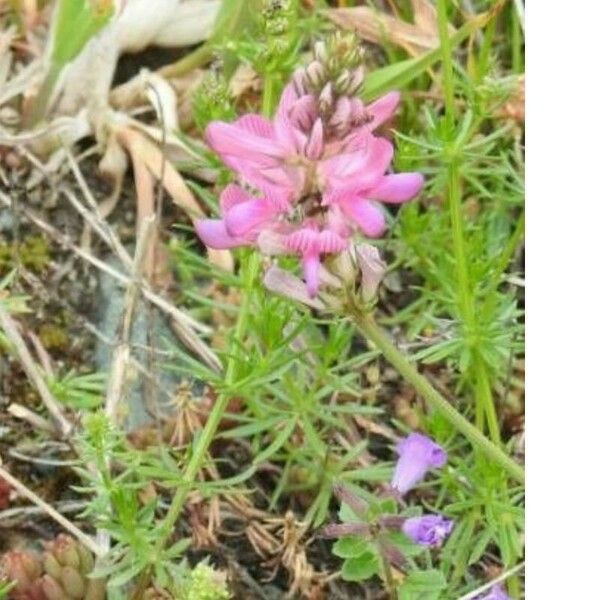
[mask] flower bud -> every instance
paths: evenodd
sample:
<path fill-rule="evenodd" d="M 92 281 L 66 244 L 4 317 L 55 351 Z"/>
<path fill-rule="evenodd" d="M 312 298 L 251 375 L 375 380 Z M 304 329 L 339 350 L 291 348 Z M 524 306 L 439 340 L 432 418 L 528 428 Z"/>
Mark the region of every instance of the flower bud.
<path fill-rule="evenodd" d="M 359 90 L 363 83 L 364 79 L 364 68 L 362 65 L 355 69 L 351 76 L 348 84 L 346 93 L 350 96 L 355 95 Z"/>
<path fill-rule="evenodd" d="M 334 484 L 333 489 L 334 494 L 341 503 L 347 504 L 357 517 L 365 517 L 369 508 L 366 501 L 361 498 L 349 489 L 340 484 Z"/>
<path fill-rule="evenodd" d="M 346 69 L 344 69 L 335 81 L 335 88 L 338 93 L 346 93 L 351 80 L 350 72 Z"/>
<path fill-rule="evenodd" d="M 367 303 L 374 301 L 377 297 L 379 285 L 385 274 L 386 268 L 386 263 L 381 259 L 378 249 L 369 244 L 358 244 L 356 248 L 356 254 L 357 260 L 361 274 L 360 295 L 362 300 Z"/>
<path fill-rule="evenodd" d="M 335 105 L 335 109 L 329 123 L 335 129 L 343 130 L 347 128 L 350 123 L 350 119 L 352 114 L 352 104 L 347 96 L 341 96 L 337 101 Z"/>
<path fill-rule="evenodd" d="M 327 48 L 325 42 L 321 41 L 317 41 L 314 45 L 314 53 L 315 59 L 325 65 L 328 59 L 328 55 Z"/>
<path fill-rule="evenodd" d="M 323 88 L 319 96 L 318 102 L 318 106 L 319 110 L 322 114 L 328 114 L 333 109 L 334 101 L 334 96 L 333 87 L 330 81 Z"/>
<path fill-rule="evenodd" d="M 338 538 L 350 535 L 354 535 L 365 536 L 369 534 L 369 526 L 365 523 L 343 523 L 341 524 L 331 524 L 326 526 L 321 529 L 320 535 L 325 538 Z"/>
<path fill-rule="evenodd" d="M 299 97 L 307 93 L 306 80 L 306 74 L 305 69 L 299 67 L 294 73 L 292 77 L 292 81 L 294 88 L 296 92 Z"/>
<path fill-rule="evenodd" d="M 323 66 L 320 62 L 314 61 L 307 66 L 306 71 L 306 76 L 311 85 L 316 89 L 320 89 L 324 81 L 325 77 L 325 70 Z"/>
<path fill-rule="evenodd" d="M 316 160 L 320 158 L 323 152 L 323 140 L 324 134 L 322 121 L 320 118 L 315 121 L 308 140 L 306 144 L 305 153 L 306 157 L 310 160 Z"/>

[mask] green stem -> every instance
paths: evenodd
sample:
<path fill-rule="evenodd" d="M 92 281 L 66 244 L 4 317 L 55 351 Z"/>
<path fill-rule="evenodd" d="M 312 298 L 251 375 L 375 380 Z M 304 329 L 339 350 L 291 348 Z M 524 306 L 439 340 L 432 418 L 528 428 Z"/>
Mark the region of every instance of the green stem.
<path fill-rule="evenodd" d="M 464 435 L 473 446 L 492 461 L 500 465 L 513 477 L 518 481 L 524 483 L 524 468 L 506 455 L 504 451 L 483 435 L 481 431 L 464 418 L 418 371 L 408 358 L 397 348 L 387 335 L 375 322 L 372 315 L 355 312 L 351 314 L 355 323 L 367 339 L 374 343 L 386 358 L 429 404 L 445 417 L 454 427 L 458 431 Z"/>
<path fill-rule="evenodd" d="M 377 544 L 379 551 L 380 556 L 382 563 L 385 582 L 388 589 L 390 600 L 397 600 L 398 598 L 397 590 L 389 560 L 386 558 L 381 542 L 378 541 Z"/>
<path fill-rule="evenodd" d="M 183 508 L 190 488 L 193 484 L 205 460 L 205 456 L 214 437 L 228 405 L 229 397 L 226 393 L 221 393 L 217 398 L 204 427 L 198 441 L 194 446 L 192 455 L 182 477 L 182 481 L 175 494 L 166 516 L 161 526 L 162 534 L 155 547 L 154 554 L 160 561 L 160 555 L 171 535 L 177 520 Z M 253 251 L 246 264 L 243 300 L 235 327 L 234 336 L 237 343 L 233 345 L 232 355 L 228 361 L 224 379 L 225 388 L 229 386 L 235 381 L 236 370 L 238 362 L 240 349 L 247 329 L 252 291 L 260 266 L 260 255 Z M 149 575 L 147 570 L 141 581 L 148 582 Z M 138 590 L 142 587 L 138 583 Z"/>
<path fill-rule="evenodd" d="M 275 98 L 275 80 L 271 73 L 265 73 L 263 83 L 263 87 L 262 110 L 263 115 L 267 117 L 271 117 L 274 108 Z"/>

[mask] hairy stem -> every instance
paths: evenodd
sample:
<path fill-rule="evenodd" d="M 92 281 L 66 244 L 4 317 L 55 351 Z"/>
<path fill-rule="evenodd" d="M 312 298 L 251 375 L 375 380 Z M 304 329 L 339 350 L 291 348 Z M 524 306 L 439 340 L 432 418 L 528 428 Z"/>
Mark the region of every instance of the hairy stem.
<path fill-rule="evenodd" d="M 503 450 L 493 443 L 476 427 L 467 420 L 445 399 L 417 369 L 414 365 L 395 345 L 388 336 L 376 323 L 371 315 L 354 312 L 351 316 L 363 335 L 375 345 L 402 376 L 406 381 L 410 383 L 421 396 L 450 422 L 456 430 L 466 437 L 475 449 L 479 451 L 489 459 L 501 466 L 516 480 L 524 483 L 524 468 L 508 456 Z"/>
<path fill-rule="evenodd" d="M 217 398 L 198 440 L 194 446 L 192 454 L 165 518 L 161 525 L 162 535 L 155 547 L 154 555 L 160 560 L 161 553 L 171 536 L 178 518 L 184 506 L 188 493 L 205 461 L 207 452 L 225 412 L 229 401 L 229 396 L 222 392 Z M 225 387 L 231 385 L 235 380 L 240 348 L 246 333 L 250 311 L 250 301 L 252 297 L 252 291 L 260 265 L 260 255 L 254 251 L 245 264 L 245 277 L 243 298 L 234 333 L 234 337 L 237 343 L 232 345 L 232 352 L 227 364 L 224 380 Z M 149 581 L 149 570 L 141 577 L 136 592 L 142 593 Z M 142 597 L 134 595 L 133 598 Z"/>

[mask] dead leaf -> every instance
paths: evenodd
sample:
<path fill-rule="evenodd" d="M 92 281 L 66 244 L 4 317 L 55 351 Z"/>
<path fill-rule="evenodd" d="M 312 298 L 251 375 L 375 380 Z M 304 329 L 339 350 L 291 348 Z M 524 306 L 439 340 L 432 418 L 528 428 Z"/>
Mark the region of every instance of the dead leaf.
<path fill-rule="evenodd" d="M 380 43 L 388 41 L 403 48 L 412 56 L 417 56 L 438 47 L 439 43 L 437 23 L 437 13 L 435 7 L 427 0 L 411 0 L 415 23 L 411 23 L 366 6 L 331 9 L 326 11 L 326 15 L 341 28 L 355 31 L 361 38 L 374 43 Z M 453 33 L 453 28 L 449 27 L 449 34 Z"/>

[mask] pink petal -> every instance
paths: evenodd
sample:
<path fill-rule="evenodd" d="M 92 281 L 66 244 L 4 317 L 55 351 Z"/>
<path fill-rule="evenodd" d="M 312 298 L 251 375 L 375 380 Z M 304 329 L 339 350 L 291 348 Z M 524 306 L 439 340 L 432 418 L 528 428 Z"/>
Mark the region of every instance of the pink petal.
<path fill-rule="evenodd" d="M 278 267 L 274 266 L 269 268 L 264 277 L 264 283 L 265 287 L 273 292 L 301 302 L 316 309 L 324 309 L 325 305 L 319 299 L 312 297 L 308 294 L 306 284 L 300 279 L 289 272 Z"/>
<path fill-rule="evenodd" d="M 273 202 L 269 202 L 264 199 L 257 199 L 241 203 L 234 206 L 227 212 L 224 219 L 227 230 L 232 236 L 243 236 L 258 226 L 271 218 L 279 212 L 278 206 Z"/>
<path fill-rule="evenodd" d="M 317 251 L 318 237 L 318 231 L 312 228 L 305 227 L 290 234 L 286 239 L 286 246 L 290 251 L 301 254 L 316 253 Z"/>
<path fill-rule="evenodd" d="M 384 232 L 386 227 L 383 213 L 375 204 L 367 200 L 360 198 L 352 198 L 341 203 L 341 207 L 348 217 L 355 221 L 365 234 L 371 237 L 378 237 Z"/>
<path fill-rule="evenodd" d="M 200 219 L 195 222 L 195 229 L 198 236 L 207 247 L 218 249 L 226 249 L 248 244 L 248 242 L 242 238 L 232 236 L 228 233 L 223 220 L 209 219 Z"/>
<path fill-rule="evenodd" d="M 335 232 L 328 230 L 324 230 L 319 233 L 316 242 L 316 248 L 319 254 L 330 254 L 340 252 L 345 249 L 348 242 Z"/>
<path fill-rule="evenodd" d="M 305 152 L 306 157 L 312 160 L 317 160 L 321 155 L 323 151 L 323 141 L 324 133 L 322 120 L 319 117 L 314 124 L 307 143 L 306 145 Z"/>
<path fill-rule="evenodd" d="M 269 120 L 262 116 L 257 114 L 246 114 L 235 121 L 234 124 L 247 131 L 257 136 L 272 139 L 274 138 L 274 129 L 273 125 Z"/>
<path fill-rule="evenodd" d="M 310 129 L 316 117 L 317 112 L 316 101 L 313 95 L 306 94 L 299 98 L 293 105 L 290 111 L 290 119 L 294 125 L 306 131 Z"/>
<path fill-rule="evenodd" d="M 251 196 L 239 186 L 235 184 L 229 184 L 222 192 L 219 200 L 221 211 L 224 213 L 228 212 L 233 206 L 247 201 L 251 199 Z"/>
<path fill-rule="evenodd" d="M 314 254 L 310 253 L 303 256 L 302 261 L 303 271 L 307 289 L 309 295 L 312 299 L 317 295 L 319 286 L 319 274 L 321 266 L 318 254 Z"/>
<path fill-rule="evenodd" d="M 367 113 L 372 119 L 368 126 L 372 131 L 388 120 L 394 113 L 400 101 L 400 93 L 396 92 L 390 92 L 383 96 L 366 107 Z"/>
<path fill-rule="evenodd" d="M 208 144 L 218 154 L 242 158 L 258 166 L 273 166 L 279 163 L 278 158 L 284 154 L 278 144 L 273 140 L 256 135 L 234 124 L 219 122 L 213 122 L 206 127 L 205 137 Z"/>
<path fill-rule="evenodd" d="M 390 142 L 382 138 L 376 138 L 369 133 L 365 140 L 366 145 L 353 152 L 336 156 L 322 163 L 321 169 L 324 175 L 326 182 L 325 202 L 330 204 L 338 201 L 349 193 L 357 193 L 366 192 L 372 187 L 379 184 L 392 159 L 393 153 L 393 147 Z"/>
<path fill-rule="evenodd" d="M 400 203 L 410 200 L 418 194 L 423 186 L 424 182 L 424 178 L 422 174 L 416 173 L 400 173 L 385 176 L 378 185 L 369 191 L 369 195 L 371 198 L 390 203 Z"/>
<path fill-rule="evenodd" d="M 269 229 L 265 229 L 259 233 L 257 240 L 257 244 L 260 251 L 264 254 L 269 256 L 274 255 L 287 254 L 289 250 L 286 244 L 286 236 L 283 234 Z"/>

